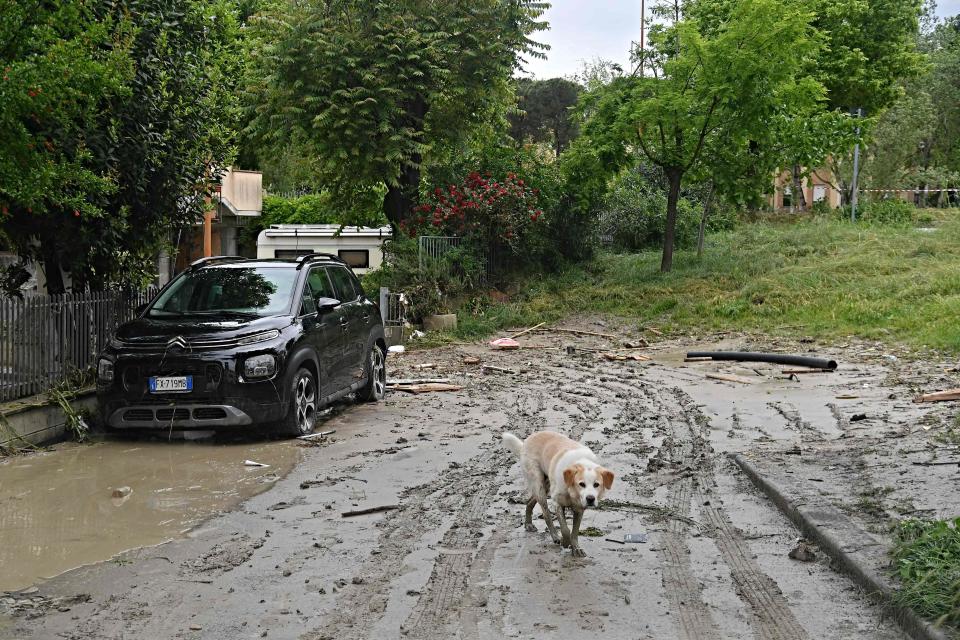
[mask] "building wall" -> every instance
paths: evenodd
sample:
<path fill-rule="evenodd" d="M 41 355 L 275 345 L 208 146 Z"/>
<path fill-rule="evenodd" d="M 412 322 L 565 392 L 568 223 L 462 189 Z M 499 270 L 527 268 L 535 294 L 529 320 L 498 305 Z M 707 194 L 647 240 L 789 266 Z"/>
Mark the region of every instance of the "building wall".
<path fill-rule="evenodd" d="M 824 200 L 833 208 L 839 207 L 842 202 L 842 193 L 832 186 L 830 179 L 831 175 L 828 170 L 821 168 L 812 171 L 809 176 L 801 180 L 801 189 L 803 193 L 805 203 L 808 209 L 818 200 Z M 794 199 L 786 205 L 784 203 L 785 199 L 789 201 L 790 197 L 783 197 L 792 190 L 793 184 L 792 171 L 783 171 L 774 179 L 774 191 L 768 200 L 769 204 L 774 210 L 783 211 L 795 210 L 799 203 L 799 199 Z"/>

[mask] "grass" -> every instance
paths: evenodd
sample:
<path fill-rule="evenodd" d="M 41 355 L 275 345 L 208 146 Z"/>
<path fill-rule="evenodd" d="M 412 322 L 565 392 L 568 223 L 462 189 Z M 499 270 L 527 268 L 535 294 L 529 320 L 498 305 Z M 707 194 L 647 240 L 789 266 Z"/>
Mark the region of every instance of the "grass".
<path fill-rule="evenodd" d="M 894 565 L 901 582 L 901 587 L 896 596 L 898 602 L 913 609 L 919 614 L 944 626 L 960 628 L 960 517 L 951 521 L 945 520 L 924 521 L 911 519 L 902 521 L 896 530 L 896 543 L 893 553 Z"/>
<path fill-rule="evenodd" d="M 910 228 L 855 225 L 841 221 L 813 218 L 796 221 L 765 221 L 741 224 L 734 230 L 710 236 L 703 259 L 685 249 L 676 253 L 672 273 L 659 274 L 660 252 L 653 250 L 635 254 L 603 253 L 593 262 L 550 276 L 527 277 L 518 283 L 512 302 L 486 305 L 476 300 L 460 313 L 458 329 L 446 339 L 474 339 L 504 328 L 557 320 L 571 313 L 606 313 L 669 330 L 738 330 L 802 335 L 830 339 L 856 336 L 960 353 L 960 215 L 942 215 L 934 232 Z"/>

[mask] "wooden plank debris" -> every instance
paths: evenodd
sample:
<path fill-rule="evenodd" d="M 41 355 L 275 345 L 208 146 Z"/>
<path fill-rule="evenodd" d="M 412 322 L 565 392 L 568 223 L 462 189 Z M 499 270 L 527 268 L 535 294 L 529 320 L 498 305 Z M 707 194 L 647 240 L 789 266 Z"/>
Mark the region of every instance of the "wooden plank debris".
<path fill-rule="evenodd" d="M 389 385 L 390 390 L 407 392 L 415 394 L 433 392 L 458 391 L 464 389 L 461 385 L 441 383 L 425 383 L 421 384 Z"/>
<path fill-rule="evenodd" d="M 916 403 L 935 402 L 960 400 L 960 388 L 955 388 L 942 391 L 925 394 L 916 397 L 913 401 Z"/>
<path fill-rule="evenodd" d="M 511 369 L 490 365 L 481 365 L 481 368 L 485 371 L 490 371 L 494 372 L 512 374 L 516 374 L 517 372 Z"/>
<path fill-rule="evenodd" d="M 613 361 L 625 361 L 629 360 L 638 361 L 650 361 L 651 357 L 640 354 L 624 354 L 609 352 L 605 352 L 601 354 L 605 359 Z"/>

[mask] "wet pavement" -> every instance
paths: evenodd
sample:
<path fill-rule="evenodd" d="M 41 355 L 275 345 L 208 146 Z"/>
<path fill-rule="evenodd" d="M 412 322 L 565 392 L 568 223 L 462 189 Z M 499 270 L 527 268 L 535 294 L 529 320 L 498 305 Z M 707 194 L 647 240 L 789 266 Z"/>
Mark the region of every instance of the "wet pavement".
<path fill-rule="evenodd" d="M 161 479 L 139 488 L 116 473 L 80 493 L 105 512 L 115 508 L 107 488 L 121 482 L 135 489 L 127 502 L 178 485 L 169 514 L 174 537 L 208 513 L 223 510 L 168 544 L 131 550 L 40 583 L 36 592 L 0 595 L 0 638 L 85 640 L 89 638 L 286 638 L 299 640 L 389 638 L 466 639 L 599 637 L 657 639 L 903 640 L 904 636 L 848 579 L 836 572 L 823 552 L 812 563 L 788 559 L 799 533 L 748 481 L 725 454 L 745 450 L 816 481 L 811 499 L 841 500 L 855 517 L 877 518 L 854 508 L 859 492 L 896 482 L 927 491 L 918 507 L 955 503 L 956 484 L 939 486 L 917 473 L 903 481 L 912 456 L 929 455 L 935 434 L 946 429 L 946 409 L 909 404 L 907 368 L 893 368 L 864 345 L 824 352 L 841 360 L 840 372 L 787 379 L 776 366 L 681 362 L 685 348 L 781 349 L 801 353 L 815 346 L 718 336 L 664 342 L 649 349 L 653 362 L 609 362 L 595 352 L 565 353 L 565 342 L 596 349 L 617 348 L 603 339 L 538 334 L 523 342 L 545 348 L 494 353 L 485 345 L 458 345 L 391 358 L 394 377 L 424 377 L 417 364 L 436 363 L 428 377 L 451 377 L 463 391 L 417 395 L 390 393 L 383 404 L 352 406 L 322 425 L 336 434 L 310 447 L 288 441 L 215 447 L 215 475 L 196 502 L 190 502 L 197 480 L 174 481 L 186 455 L 205 450 L 198 443 L 150 443 Z M 583 559 L 574 558 L 551 542 L 538 518 L 536 534 L 523 530 L 523 486 L 515 460 L 499 443 L 504 429 L 521 436 L 549 427 L 586 442 L 618 476 L 605 504 L 584 517 Z M 596 321 L 580 326 L 637 340 L 636 331 Z M 758 378 L 750 386 L 705 379 L 707 371 Z M 883 466 L 860 465 L 905 445 L 923 451 L 885 460 Z M 517 373 L 483 375 L 479 366 L 463 363 L 468 355 Z M 345 518 L 347 510 L 395 505 L 384 513 Z M 237 468 L 247 457 L 273 465 L 267 470 Z M 627 533 L 647 533 L 646 544 L 621 544 Z M 272 487 L 231 509 L 251 487 Z M 286 463 L 294 465 L 287 477 L 268 481 Z M 842 463 L 820 451 L 843 451 Z M 109 447 L 137 448 L 141 443 L 112 443 Z M 49 457 L 77 455 L 68 448 Z"/>
<path fill-rule="evenodd" d="M 184 442 L 125 439 L 59 446 L 53 451 L 17 456 L 0 463 L 0 590 L 16 591 L 82 565 L 108 560 L 120 552 L 179 538 L 206 518 L 229 509 L 269 487 L 294 466 L 300 451 L 289 442 L 222 443 L 210 441 Z M 270 466 L 252 468 L 243 464 L 247 458 Z"/>

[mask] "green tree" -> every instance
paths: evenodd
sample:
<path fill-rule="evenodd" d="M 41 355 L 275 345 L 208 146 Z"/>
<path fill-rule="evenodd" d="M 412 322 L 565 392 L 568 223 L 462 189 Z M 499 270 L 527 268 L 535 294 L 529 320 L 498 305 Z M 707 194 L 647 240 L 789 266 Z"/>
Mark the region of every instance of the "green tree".
<path fill-rule="evenodd" d="M 138 283 L 152 276 L 151 262 L 158 249 L 169 240 L 170 230 L 199 221 L 217 174 L 226 167 L 232 152 L 232 131 L 237 114 L 234 96 L 238 67 L 236 6 L 229 0 L 110 0 L 94 4 L 78 1 L 62 3 L 28 3 L 47 15 L 36 16 L 24 10 L 20 20 L 1 23 L 20 35 L 8 56 L 8 67 L 30 93 L 45 97 L 32 111 L 0 96 L 0 118 L 10 122 L 19 134 L 12 157 L 23 172 L 19 177 L 5 166 L 0 184 L 0 198 L 7 198 L 10 215 L 3 220 L 3 235 L 22 257 L 41 261 L 52 294 L 66 289 L 61 273 L 70 273 L 74 289 L 100 288 L 111 282 Z"/>
<path fill-rule="evenodd" d="M 916 48 L 916 39 L 923 0 L 813 0 L 814 24 L 824 44 L 815 62 L 817 76 L 827 89 L 826 111 L 853 112 L 859 108 L 869 119 L 862 121 L 861 134 L 865 138 L 878 117 L 895 102 L 902 92 L 902 81 L 919 73 L 924 57 Z M 852 141 L 841 140 L 834 144 L 828 161 L 836 186 L 844 195 L 844 200 L 849 200 L 852 186 Z M 799 187 L 799 162 L 794 164 L 794 180 Z"/>
<path fill-rule="evenodd" d="M 801 72 L 817 49 L 810 14 L 793 5 L 773 0 L 745 0 L 735 3 L 716 3 L 711 9 L 727 12 L 715 25 L 682 15 L 681 7 L 676 7 L 676 22 L 653 31 L 643 62 L 648 75 L 618 78 L 588 97 L 586 107 L 592 114 L 583 127 L 583 136 L 594 149 L 591 160 L 608 172 L 615 172 L 630 162 L 632 149 L 638 149 L 644 160 L 662 169 L 668 190 L 661 271 L 671 271 L 678 201 L 685 178 L 700 179 L 713 172 L 723 191 L 732 196 L 756 193 L 769 178 L 778 162 L 774 141 L 782 124 L 811 109 L 822 97 L 822 86 Z M 706 10 L 706 2 L 699 2 L 699 9 Z"/>
<path fill-rule="evenodd" d="M 417 198 L 423 158 L 442 146 L 459 144 L 478 126 L 502 117 L 512 93 L 511 76 L 525 55 L 542 56 L 541 48 L 528 37 L 545 25 L 538 20 L 549 4 L 530 0 L 479 0 L 469 3 L 440 3 L 423 0 L 279 0 L 257 19 L 247 94 L 252 111 L 250 130 L 267 149 L 296 146 L 317 163 L 317 181 L 333 191 L 385 184 L 384 212 L 393 224 L 407 218 Z"/>
<path fill-rule="evenodd" d="M 95 151 L 86 137 L 104 98 L 124 95 L 124 82 L 132 73 L 126 51 L 130 25 L 98 21 L 86 2 L 66 0 L 58 3 L 17 0 L 6 3 L 0 15 L 0 61 L 2 72 L 0 83 L 0 221 L 4 244 L 17 251 L 25 260 L 33 256 L 47 263 L 48 271 L 58 263 L 50 241 L 35 243 L 38 228 L 59 229 L 69 242 L 71 230 L 89 217 L 103 214 L 90 200 L 105 197 L 116 189 L 110 177 L 92 166 Z"/>
<path fill-rule="evenodd" d="M 535 80 L 523 78 L 517 81 L 518 110 L 509 116 L 512 137 L 520 143 L 530 140 L 551 145 L 557 158 L 578 134 L 578 127 L 572 111 L 577 102 L 582 87 L 575 82 L 564 78 L 553 78 L 545 80 Z"/>

